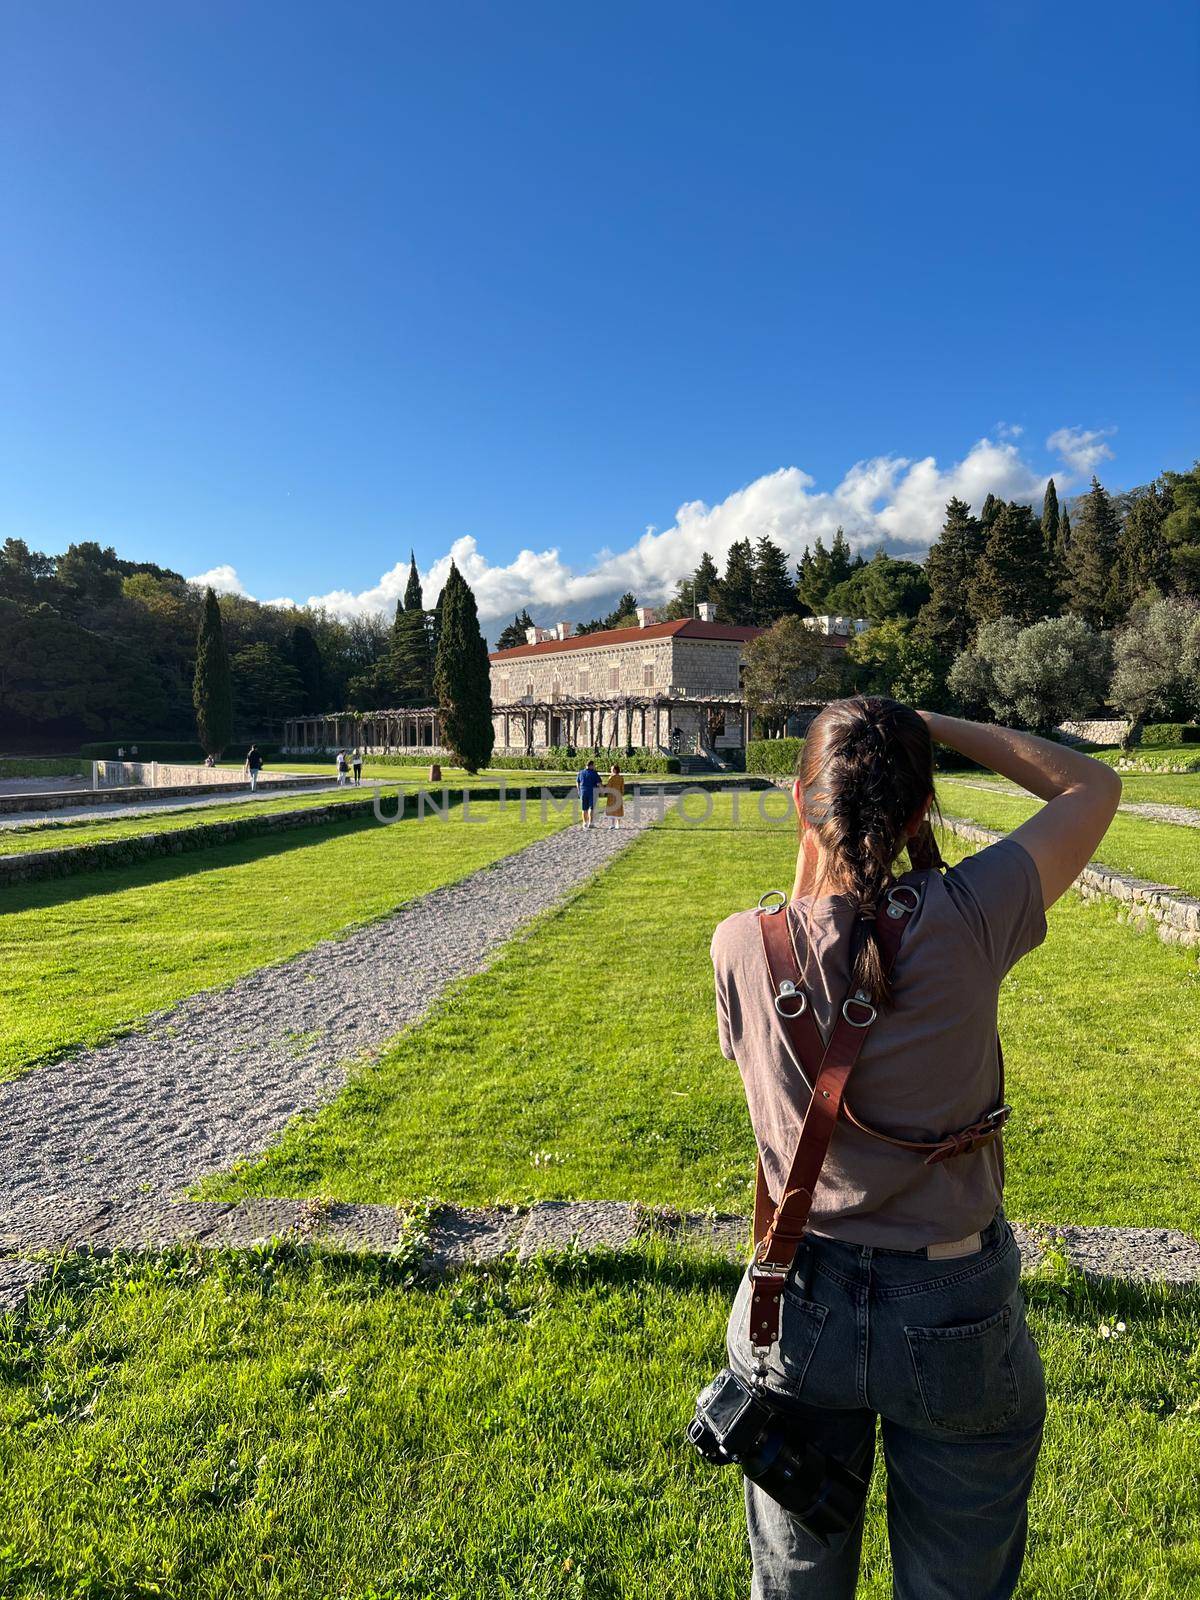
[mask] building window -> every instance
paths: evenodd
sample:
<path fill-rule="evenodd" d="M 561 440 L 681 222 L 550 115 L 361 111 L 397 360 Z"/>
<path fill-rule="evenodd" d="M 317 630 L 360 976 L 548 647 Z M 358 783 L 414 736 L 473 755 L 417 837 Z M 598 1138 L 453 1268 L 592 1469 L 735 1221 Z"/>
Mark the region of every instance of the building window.
<path fill-rule="evenodd" d="M 525 693 L 527 698 L 532 698 L 534 690 L 534 684 L 533 679 L 528 679 L 526 684 Z"/>
<path fill-rule="evenodd" d="M 618 667 L 609 668 L 609 690 L 617 690 L 620 688 L 620 671 Z"/>
<path fill-rule="evenodd" d="M 506 676 L 501 678 L 500 683 L 500 696 L 503 701 L 508 701 L 510 696 L 510 678 Z"/>
<path fill-rule="evenodd" d="M 558 701 L 561 697 L 561 685 L 557 679 L 552 682 L 551 701 Z"/>
<path fill-rule="evenodd" d="M 652 661 L 643 662 L 642 671 L 642 683 L 643 687 L 653 687 L 654 681 L 654 665 Z"/>
<path fill-rule="evenodd" d="M 581 695 L 586 695 L 588 691 L 589 681 L 589 675 L 587 671 L 581 670 L 577 675 L 577 692 Z"/>

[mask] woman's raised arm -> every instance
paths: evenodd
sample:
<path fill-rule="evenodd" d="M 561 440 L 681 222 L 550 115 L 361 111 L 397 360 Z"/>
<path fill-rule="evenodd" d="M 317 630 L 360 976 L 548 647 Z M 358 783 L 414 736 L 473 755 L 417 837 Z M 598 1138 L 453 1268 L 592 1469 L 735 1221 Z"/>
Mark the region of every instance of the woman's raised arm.
<path fill-rule="evenodd" d="M 977 723 L 933 713 L 920 712 L 934 740 L 999 773 L 1046 802 L 1042 809 L 1013 831 L 1012 835 L 1028 852 L 1037 866 L 1047 909 L 1072 885 L 1110 825 L 1121 796 L 1121 781 L 1112 768 L 1062 744 L 1004 727 Z"/>

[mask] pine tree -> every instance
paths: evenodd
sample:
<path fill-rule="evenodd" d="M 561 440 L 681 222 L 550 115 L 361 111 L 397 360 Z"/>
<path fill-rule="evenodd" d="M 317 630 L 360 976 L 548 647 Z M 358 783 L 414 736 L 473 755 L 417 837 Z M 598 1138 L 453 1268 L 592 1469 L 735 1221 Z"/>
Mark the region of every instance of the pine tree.
<path fill-rule="evenodd" d="M 942 531 L 928 552 L 925 569 L 931 595 L 919 614 L 919 632 L 944 655 L 951 659 L 966 649 L 973 634 L 976 620 L 970 606 L 970 591 L 985 544 L 985 534 L 967 502 L 953 497 L 948 503 Z"/>
<path fill-rule="evenodd" d="M 692 577 L 691 584 L 695 603 L 720 603 L 720 575 L 710 552 L 704 551 Z"/>
<path fill-rule="evenodd" d="M 490 673 L 487 649 L 479 628 L 477 606 L 473 593 L 453 562 L 439 601 L 440 615 L 439 641 L 433 681 L 442 724 L 442 743 L 471 775 L 490 762 L 494 741 L 490 693 Z"/>
<path fill-rule="evenodd" d="M 503 629 L 496 642 L 496 650 L 502 650 L 524 646 L 527 642 L 527 631 L 535 626 L 534 622 L 527 609 L 523 609 L 515 615 L 512 623 Z"/>
<path fill-rule="evenodd" d="M 1074 526 L 1067 564 L 1067 575 L 1070 612 L 1080 616 L 1095 632 L 1111 627 L 1117 618 L 1119 592 L 1116 576 L 1120 531 L 1118 518 L 1109 496 L 1094 475 L 1090 490 L 1079 509 Z"/>
<path fill-rule="evenodd" d="M 976 621 L 985 622 L 1008 616 L 1024 627 L 1055 613 L 1057 603 L 1040 528 L 1029 506 L 1011 501 L 996 514 L 968 591 L 971 609 Z"/>
<path fill-rule="evenodd" d="M 753 577 L 754 573 L 754 557 L 749 538 L 732 543 L 728 551 L 724 576 L 721 583 L 721 601 L 730 623 L 737 625 L 752 625 L 754 617 Z"/>
<path fill-rule="evenodd" d="M 754 548 L 752 580 L 753 624 L 763 627 L 769 626 L 780 617 L 795 613 L 796 603 L 795 590 L 789 574 L 786 553 L 766 534 L 759 536 Z"/>
<path fill-rule="evenodd" d="M 1048 480 L 1044 495 L 1041 522 L 1043 541 L 1047 552 L 1053 554 L 1057 552 L 1058 544 L 1060 515 L 1056 487 L 1053 477 Z"/>
<path fill-rule="evenodd" d="M 298 709 L 301 714 L 315 714 L 329 709 L 324 703 L 325 693 L 323 664 L 319 648 L 310 629 L 302 624 L 297 624 L 292 631 L 290 646 L 290 659 L 299 676 L 301 684 L 301 697 Z"/>
<path fill-rule="evenodd" d="M 1162 477 L 1171 504 L 1162 529 L 1172 556 L 1171 582 L 1176 593 L 1191 598 L 1200 598 L 1200 461 L 1187 473 L 1165 472 Z"/>
<path fill-rule="evenodd" d="M 1151 589 L 1164 594 L 1170 584 L 1171 554 L 1164 532 L 1164 526 L 1169 510 L 1169 500 L 1157 484 L 1151 484 L 1145 493 L 1136 497 L 1127 509 L 1119 538 L 1118 561 L 1119 612 L 1122 618 L 1126 617 L 1137 600 Z"/>
<path fill-rule="evenodd" d="M 220 607 L 211 586 L 206 592 L 197 638 L 193 697 L 199 741 L 206 754 L 218 758 L 232 738 L 233 712 L 230 667 L 223 632 Z"/>
<path fill-rule="evenodd" d="M 853 573 L 865 565 L 865 558 L 860 556 L 852 559 L 850 548 L 842 527 L 840 525 L 835 532 L 830 551 L 830 572 L 829 589 L 834 588 L 851 577 Z"/>

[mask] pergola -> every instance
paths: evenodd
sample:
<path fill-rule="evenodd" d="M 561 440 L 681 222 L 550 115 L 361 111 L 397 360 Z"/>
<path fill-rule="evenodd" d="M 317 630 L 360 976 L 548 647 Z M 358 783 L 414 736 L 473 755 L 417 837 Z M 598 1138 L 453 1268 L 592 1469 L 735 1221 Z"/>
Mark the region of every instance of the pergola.
<path fill-rule="evenodd" d="M 363 713 L 349 711 L 322 716 L 287 719 L 284 725 L 284 744 L 290 749 L 362 748 L 376 753 L 425 748 L 433 750 L 440 748 L 440 713 L 436 706 L 374 711 Z"/>
<path fill-rule="evenodd" d="M 531 754 L 539 721 L 544 725 L 546 746 L 567 745 L 592 748 L 669 747 L 675 717 L 682 711 L 726 716 L 732 710 L 742 719 L 743 744 L 749 740 L 750 711 L 740 696 L 671 695 L 655 694 L 618 697 L 563 695 L 545 701 L 527 698 L 505 703 L 493 703 L 492 715 L 503 722 L 502 749 L 513 749 L 513 726 L 519 731 L 518 743 Z"/>

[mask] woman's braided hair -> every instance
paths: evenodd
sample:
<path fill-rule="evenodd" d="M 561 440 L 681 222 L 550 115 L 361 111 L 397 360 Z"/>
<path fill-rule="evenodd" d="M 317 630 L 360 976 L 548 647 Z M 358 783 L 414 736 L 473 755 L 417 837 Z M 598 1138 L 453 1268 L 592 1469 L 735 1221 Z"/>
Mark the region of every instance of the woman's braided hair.
<path fill-rule="evenodd" d="M 875 1006 L 890 1004 L 891 997 L 874 918 L 882 914 L 896 859 L 906 844 L 913 868 L 940 868 L 943 863 L 927 817 L 913 840 L 906 839 L 906 826 L 933 794 L 933 745 L 926 723 L 906 705 L 882 696 L 858 696 L 829 703 L 809 726 L 799 768 L 806 820 L 822 846 L 825 870 L 814 892 L 831 882 L 856 900 L 862 929 L 852 971 L 852 987 L 867 994 Z"/>

